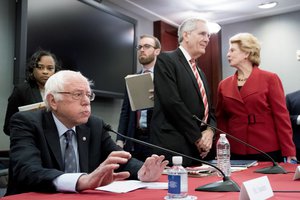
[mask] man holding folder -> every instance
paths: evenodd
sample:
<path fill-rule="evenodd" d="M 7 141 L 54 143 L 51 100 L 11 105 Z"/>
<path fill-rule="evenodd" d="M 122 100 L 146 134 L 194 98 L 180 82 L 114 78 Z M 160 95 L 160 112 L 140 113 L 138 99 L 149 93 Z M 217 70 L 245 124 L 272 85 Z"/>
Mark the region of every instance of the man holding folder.
<path fill-rule="evenodd" d="M 130 137 L 132 137 L 144 141 L 149 142 L 150 130 L 149 131 L 152 114 L 152 109 L 139 110 L 135 111 L 131 108 L 127 90 L 126 90 L 124 99 L 120 116 L 119 123 L 118 132 Z M 154 67 L 157 57 L 160 53 L 161 45 L 159 41 L 156 37 L 149 35 L 141 35 L 137 48 L 139 61 L 142 66 L 142 70 L 138 73 L 154 73 Z M 149 156 L 151 155 L 151 151 L 149 148 L 133 142 L 131 141 L 127 141 L 123 138 L 117 135 L 117 144 L 125 150 L 129 152 L 136 158 L 143 161 Z"/>

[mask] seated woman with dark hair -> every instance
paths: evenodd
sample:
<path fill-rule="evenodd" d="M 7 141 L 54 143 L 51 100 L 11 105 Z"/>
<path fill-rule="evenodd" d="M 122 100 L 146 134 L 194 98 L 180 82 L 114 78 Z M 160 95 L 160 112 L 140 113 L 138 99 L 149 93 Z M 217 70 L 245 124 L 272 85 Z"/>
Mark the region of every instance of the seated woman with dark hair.
<path fill-rule="evenodd" d="M 48 51 L 42 50 L 37 50 L 31 57 L 28 62 L 26 73 L 26 82 L 22 83 L 15 86 L 12 93 L 8 99 L 8 102 L 3 130 L 6 135 L 10 135 L 9 126 L 9 122 L 11 117 L 14 113 L 18 112 L 18 107 L 30 104 L 41 102 L 43 101 L 42 97 L 44 92 L 44 86 L 49 77 L 51 76 L 60 69 L 56 56 L 52 53 Z"/>

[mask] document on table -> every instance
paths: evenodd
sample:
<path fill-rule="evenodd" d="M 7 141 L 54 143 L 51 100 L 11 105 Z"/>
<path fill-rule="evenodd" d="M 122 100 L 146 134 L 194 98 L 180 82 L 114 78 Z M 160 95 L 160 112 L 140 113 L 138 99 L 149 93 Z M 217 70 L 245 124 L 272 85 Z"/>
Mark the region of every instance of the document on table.
<path fill-rule="evenodd" d="M 167 189 L 168 187 L 168 183 L 166 182 L 145 182 L 134 180 L 127 180 L 123 181 L 115 181 L 108 185 L 95 188 L 96 190 L 100 190 L 105 191 L 117 193 L 125 193 L 138 189 L 142 188 L 151 189 Z"/>
<path fill-rule="evenodd" d="M 233 167 L 246 167 L 246 168 L 257 165 L 257 163 L 258 165 L 257 160 L 230 160 L 232 168 Z M 211 164 L 217 165 L 217 160 L 213 160 L 209 162 L 213 163 Z"/>

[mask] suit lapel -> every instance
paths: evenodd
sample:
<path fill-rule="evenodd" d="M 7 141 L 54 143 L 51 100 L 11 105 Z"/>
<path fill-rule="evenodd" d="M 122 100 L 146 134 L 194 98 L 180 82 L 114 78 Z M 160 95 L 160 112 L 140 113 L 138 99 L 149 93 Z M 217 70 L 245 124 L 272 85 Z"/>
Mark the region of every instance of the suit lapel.
<path fill-rule="evenodd" d="M 51 112 L 44 112 L 44 116 L 43 125 L 44 129 L 45 137 L 48 143 L 50 151 L 51 151 L 54 156 L 55 161 L 57 162 L 59 166 L 59 170 L 64 170 L 63 163 L 63 159 L 61 153 L 60 139 L 59 138 L 57 128 L 53 119 Z M 90 129 L 84 125 L 79 125 L 81 126 L 76 127 L 76 132 L 78 148 L 79 162 L 81 172 L 88 172 L 88 146 L 90 138 Z"/>
<path fill-rule="evenodd" d="M 44 130 L 45 137 L 48 143 L 50 151 L 52 152 L 55 160 L 58 163 L 59 169 L 63 171 L 64 169 L 63 165 L 63 161 L 61 153 L 60 139 L 59 138 L 57 128 L 53 119 L 51 112 L 43 112 L 44 114 L 43 126 Z"/>
<path fill-rule="evenodd" d="M 240 93 L 238 89 L 237 82 L 237 78 L 236 74 L 232 76 L 227 79 L 226 80 L 224 83 L 223 89 L 224 87 L 224 93 L 223 95 L 229 98 L 234 99 L 242 103 L 244 103 L 243 99 L 241 97 Z"/>
<path fill-rule="evenodd" d="M 194 88 L 197 92 L 198 95 L 201 100 L 202 98 L 199 88 L 197 81 L 193 72 L 189 64 L 184 56 L 184 55 L 179 48 L 176 51 L 177 55 L 178 53 L 179 60 L 181 63 L 181 64 L 185 69 L 191 78 L 192 82 L 193 82 Z M 199 73 L 199 70 L 198 71 Z"/>
<path fill-rule="evenodd" d="M 261 82 L 259 76 L 259 68 L 254 66 L 251 74 L 246 82 L 242 88 L 241 87 L 240 94 L 242 99 L 243 99 L 260 91 L 260 85 L 259 85 Z M 248 83 L 250 84 L 247 84 Z"/>
<path fill-rule="evenodd" d="M 88 172 L 89 161 L 88 156 L 88 146 L 90 138 L 90 128 L 85 126 L 86 125 L 81 125 L 76 127 L 77 142 L 78 146 L 79 162 L 81 172 Z"/>
<path fill-rule="evenodd" d="M 36 102 L 41 102 L 42 101 L 42 97 L 39 89 L 38 86 L 34 87 L 32 90 L 32 95 L 35 103 Z"/>
<path fill-rule="evenodd" d="M 237 82 L 237 72 L 227 80 L 226 81 L 224 84 L 224 94 L 225 96 L 236 100 L 242 102 L 240 103 L 244 103 L 244 99 L 248 97 L 250 95 L 252 95 L 256 93 L 260 90 L 259 87 L 259 83 L 261 83 L 259 79 L 259 70 L 257 67 L 253 67 L 253 70 L 251 74 L 246 82 L 239 91 L 238 89 Z"/>

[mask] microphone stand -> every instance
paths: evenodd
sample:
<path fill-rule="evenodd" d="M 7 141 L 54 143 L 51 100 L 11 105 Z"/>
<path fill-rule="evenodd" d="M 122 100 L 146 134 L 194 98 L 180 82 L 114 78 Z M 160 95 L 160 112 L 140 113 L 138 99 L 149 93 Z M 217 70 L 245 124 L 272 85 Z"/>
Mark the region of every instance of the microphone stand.
<path fill-rule="evenodd" d="M 255 171 L 256 173 L 269 174 L 286 174 L 287 172 L 284 168 L 279 165 L 278 164 L 278 163 L 274 161 L 274 159 L 265 152 L 235 137 L 234 136 L 227 133 L 207 123 L 200 119 L 195 115 L 193 115 L 193 118 L 198 121 L 211 128 L 225 134 L 236 141 L 237 141 L 259 152 L 263 155 L 269 160 L 273 163 L 273 166 L 261 169 L 259 169 Z"/>
<path fill-rule="evenodd" d="M 210 163 L 203 160 L 198 159 L 181 153 L 168 149 L 149 143 L 133 138 L 126 136 L 111 129 L 111 126 L 107 124 L 104 124 L 103 128 L 108 131 L 112 132 L 124 138 L 137 143 L 147 146 L 147 147 L 159 149 L 171 154 L 178 155 L 182 156 L 182 157 L 206 164 L 216 169 L 221 173 L 223 177 L 223 181 L 220 181 L 202 186 L 195 189 L 197 191 L 201 191 L 220 192 L 238 192 L 240 191 L 240 187 L 234 181 L 229 178 L 231 177 L 226 176 L 223 171 L 214 165 Z"/>

